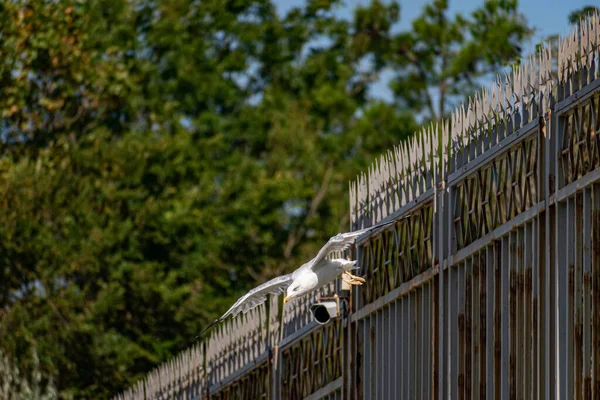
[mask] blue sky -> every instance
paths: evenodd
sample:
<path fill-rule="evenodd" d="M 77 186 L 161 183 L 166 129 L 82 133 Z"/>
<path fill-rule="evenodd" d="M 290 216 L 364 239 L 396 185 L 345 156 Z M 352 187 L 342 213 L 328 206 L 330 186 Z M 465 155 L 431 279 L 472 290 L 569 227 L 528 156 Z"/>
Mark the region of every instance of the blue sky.
<path fill-rule="evenodd" d="M 519 10 L 524 14 L 528 21 L 537 30 L 531 41 L 524 46 L 525 54 L 533 52 L 535 45 L 548 35 L 556 33 L 562 34 L 569 29 L 568 16 L 570 12 L 588 5 L 593 5 L 597 0 L 523 0 L 519 2 Z M 404 30 L 410 28 L 411 21 L 419 15 L 424 6 L 432 0 L 400 0 L 401 11 L 399 26 L 395 29 Z M 483 3 L 483 0 L 450 0 L 450 9 L 456 12 L 468 14 Z M 344 6 L 338 9 L 339 16 L 350 18 L 356 6 L 369 4 L 371 0 L 344 0 Z M 384 76 L 382 81 L 372 87 L 371 96 L 390 99 L 391 94 L 386 85 Z M 280 13 L 284 13 L 291 8 L 304 4 L 306 0 L 274 0 Z"/>
<path fill-rule="evenodd" d="M 527 0 L 519 2 L 519 8 L 523 14 L 527 17 L 528 21 L 541 31 L 537 34 L 541 37 L 568 29 L 568 23 L 567 18 L 569 13 L 586 5 L 592 5 L 596 2 L 593 0 Z M 401 14 L 400 29 L 407 29 L 410 25 L 410 21 L 419 15 L 424 5 L 428 4 L 431 1 L 421 0 L 400 0 L 401 10 Z M 454 1 L 450 0 L 450 8 L 455 11 L 459 11 L 464 13 L 468 13 L 484 2 L 481 0 L 466 0 Z M 340 15 L 347 17 L 352 16 L 352 10 L 358 5 L 365 5 L 369 3 L 369 0 L 345 0 L 344 5 L 339 11 Z M 293 7 L 304 4 L 305 0 L 275 0 L 275 4 L 282 13 Z"/>

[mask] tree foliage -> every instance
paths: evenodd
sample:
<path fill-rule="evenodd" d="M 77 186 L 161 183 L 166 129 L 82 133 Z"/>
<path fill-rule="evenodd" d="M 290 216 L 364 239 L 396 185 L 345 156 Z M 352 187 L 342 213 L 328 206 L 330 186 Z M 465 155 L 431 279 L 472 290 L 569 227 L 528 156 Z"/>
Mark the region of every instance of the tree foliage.
<path fill-rule="evenodd" d="M 516 59 L 529 30 L 513 1 L 488 0 L 468 18 L 449 15 L 445 1 L 427 5 L 409 33 L 392 30 L 400 17 L 400 6 L 377 1 L 356 9 L 351 21 L 338 17 L 339 0 L 313 0 L 280 16 L 270 0 L 101 0 L 93 2 L 26 0 L 7 0 L 0 3 L 0 78 L 4 92 L 0 102 L 0 202 L 0 349 L 18 358 L 22 371 L 39 369 L 53 380 L 60 398 L 105 398 L 131 384 L 151 368 L 189 345 L 199 330 L 254 283 L 293 269 L 311 257 L 328 235 L 347 228 L 347 182 L 378 154 L 416 130 L 418 114 L 432 119 L 448 109 L 452 100 L 467 94 L 479 76 Z M 367 93 L 382 71 L 394 69 L 394 105 L 370 97 Z M 431 87 L 438 87 L 443 95 L 438 106 L 429 107 L 427 97 Z M 36 348 L 40 364 L 30 355 L 30 348 Z"/>
<path fill-rule="evenodd" d="M 575 25 L 581 21 L 592 15 L 600 9 L 596 6 L 588 5 L 581 8 L 582 9 L 577 9 L 569 13 L 568 20 L 571 25 Z"/>
<path fill-rule="evenodd" d="M 517 11 L 517 0 L 488 0 L 468 16 L 458 13 L 450 15 L 448 0 L 436 0 L 425 6 L 422 14 L 412 22 L 412 29 L 396 36 L 393 45 L 395 52 L 390 54 L 391 64 L 396 72 L 392 87 L 398 104 L 421 113 L 427 119 L 435 119 L 446 116 L 465 96 L 478 90 L 480 85 L 479 78 L 497 73 L 499 69 L 520 58 L 524 42 L 530 37 L 533 31 L 527 26 L 524 16 Z"/>

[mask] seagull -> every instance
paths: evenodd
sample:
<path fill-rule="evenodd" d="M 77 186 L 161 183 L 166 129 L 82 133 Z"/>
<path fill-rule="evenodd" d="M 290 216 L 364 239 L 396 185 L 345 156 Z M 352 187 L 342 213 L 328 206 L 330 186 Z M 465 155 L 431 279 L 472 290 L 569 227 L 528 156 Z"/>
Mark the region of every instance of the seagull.
<path fill-rule="evenodd" d="M 223 321 L 229 317 L 234 317 L 241 313 L 246 313 L 266 301 L 268 294 L 277 295 L 287 290 L 284 303 L 292 299 L 313 291 L 328 284 L 339 277 L 344 281 L 352 285 L 361 285 L 365 282 L 364 278 L 353 275 L 349 271 L 356 269 L 356 261 L 351 261 L 344 259 L 328 259 L 327 256 L 333 252 L 345 250 L 355 243 L 356 239 L 366 233 L 396 222 L 392 221 L 381 223 L 364 229 L 345 233 L 339 233 L 329 239 L 314 258 L 301 266 L 290 274 L 279 276 L 256 287 L 241 297 L 219 318 L 210 323 L 197 337 L 201 336 L 213 326 Z M 343 275 L 347 276 L 351 279 L 345 279 Z"/>

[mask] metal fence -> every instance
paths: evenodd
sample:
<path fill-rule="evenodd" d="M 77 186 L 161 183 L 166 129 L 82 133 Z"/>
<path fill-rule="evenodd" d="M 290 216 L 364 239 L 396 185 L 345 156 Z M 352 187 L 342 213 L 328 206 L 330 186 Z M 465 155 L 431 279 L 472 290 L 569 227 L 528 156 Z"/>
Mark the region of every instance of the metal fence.
<path fill-rule="evenodd" d="M 560 40 L 556 66 L 548 46 L 458 108 L 449 119 L 430 126 L 384 155 L 350 186 L 352 229 L 359 229 L 387 219 L 396 223 L 359 239 L 353 253 L 368 283 L 352 290 L 350 315 L 321 326 L 310 320 L 308 309 L 317 294 L 282 305 L 281 297 L 271 297 L 268 303 L 218 328 L 206 341 L 152 372 L 144 380 L 117 399 L 340 399 L 487 398 L 600 399 L 600 18 L 596 14 Z M 335 290 L 332 285 L 320 294 Z"/>

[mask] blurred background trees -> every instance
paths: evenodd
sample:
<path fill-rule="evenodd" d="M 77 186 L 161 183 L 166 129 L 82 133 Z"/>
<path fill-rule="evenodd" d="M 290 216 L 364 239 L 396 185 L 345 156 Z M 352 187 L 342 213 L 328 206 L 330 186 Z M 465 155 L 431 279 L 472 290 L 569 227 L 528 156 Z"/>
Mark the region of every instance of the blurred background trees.
<path fill-rule="evenodd" d="M 257 282 L 291 270 L 311 258 L 330 234 L 348 229 L 347 182 L 370 163 L 376 155 L 407 137 L 424 122 L 447 114 L 455 104 L 478 86 L 478 79 L 516 61 L 533 31 L 512 0 L 487 0 L 470 15 L 450 13 L 446 0 L 436 0 L 426 6 L 407 32 L 393 30 L 402 15 L 398 4 L 376 1 L 355 9 L 352 19 L 341 18 L 336 11 L 340 0 L 310 0 L 280 16 L 271 0 L 102 0 L 91 2 L 28 0 L 0 1 L 0 140 L 0 350 L 24 373 L 43 374 L 61 398 L 107 398 L 143 376 L 151 368 L 191 344 L 199 330 L 228 307 L 232 300 Z M 384 70 L 392 71 L 393 103 L 372 97 L 368 93 Z"/>

